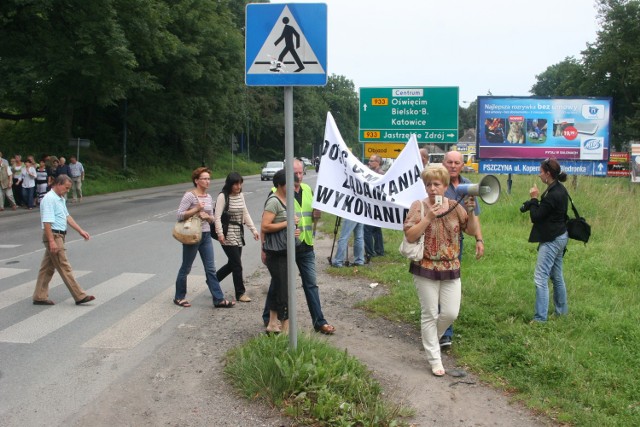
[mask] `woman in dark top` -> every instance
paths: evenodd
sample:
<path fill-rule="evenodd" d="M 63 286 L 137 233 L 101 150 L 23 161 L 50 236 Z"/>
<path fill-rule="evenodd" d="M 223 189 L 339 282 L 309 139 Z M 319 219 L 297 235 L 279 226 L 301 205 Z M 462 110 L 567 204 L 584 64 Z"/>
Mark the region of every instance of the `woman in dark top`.
<path fill-rule="evenodd" d="M 561 167 L 558 161 L 552 158 L 541 162 L 539 178 L 548 186 L 538 201 L 539 189 L 534 185 L 530 190 L 531 200 L 525 203 L 530 211 L 530 217 L 533 224 L 528 242 L 539 242 L 537 261 L 534 276 L 536 291 L 535 313 L 533 321 L 542 322 L 547 321 L 549 297 L 548 280 L 551 279 L 553 286 L 553 299 L 556 315 L 565 315 L 568 311 L 567 295 L 563 273 L 563 256 L 567 245 L 568 237 L 566 226 L 568 199 L 567 189 L 560 183 L 566 181 L 567 174 L 561 171 Z"/>

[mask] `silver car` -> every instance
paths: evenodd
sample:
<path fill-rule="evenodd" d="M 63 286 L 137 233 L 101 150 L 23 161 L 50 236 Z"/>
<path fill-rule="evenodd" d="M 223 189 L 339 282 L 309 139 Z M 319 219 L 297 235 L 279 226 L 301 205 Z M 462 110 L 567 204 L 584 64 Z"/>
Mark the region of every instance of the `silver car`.
<path fill-rule="evenodd" d="M 284 168 L 284 162 L 280 161 L 271 161 L 266 163 L 261 172 L 261 181 L 273 179 L 274 174 L 279 170 Z"/>

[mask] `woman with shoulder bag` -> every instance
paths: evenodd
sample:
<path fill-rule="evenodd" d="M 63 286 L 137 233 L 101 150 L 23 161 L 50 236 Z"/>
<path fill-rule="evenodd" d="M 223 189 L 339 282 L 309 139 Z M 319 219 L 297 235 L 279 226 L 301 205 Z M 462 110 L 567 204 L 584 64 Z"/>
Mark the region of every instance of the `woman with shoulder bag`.
<path fill-rule="evenodd" d="M 458 315 L 461 298 L 460 259 L 460 233 L 464 231 L 468 235 L 475 236 L 480 223 L 473 210 L 469 212 L 462 205 L 443 196 L 449 185 L 450 174 L 442 165 L 433 165 L 425 168 L 421 174 L 428 195 L 427 199 L 415 201 L 411 206 L 404 223 L 404 233 L 408 242 L 415 242 L 424 234 L 424 254 L 422 260 L 411 262 L 409 270 L 413 275 L 414 282 L 421 305 L 421 330 L 422 340 L 433 375 L 442 377 L 445 373 L 441 358 L 439 340 Z"/>
<path fill-rule="evenodd" d="M 286 236 L 287 230 L 286 191 L 286 171 L 282 169 L 274 174 L 273 183 L 276 190 L 266 200 L 261 223 L 261 232 L 264 237 L 263 246 L 263 260 L 270 273 L 274 292 L 267 295 L 267 305 L 269 309 L 269 321 L 266 329 L 266 333 L 288 333 L 288 287 L 287 264 Z M 299 219 L 296 215 L 296 225 L 295 236 L 299 238 L 300 230 L 296 227 Z"/>
<path fill-rule="evenodd" d="M 187 277 L 197 254 L 199 253 L 204 266 L 206 277 L 206 282 L 213 297 L 214 306 L 221 308 L 234 308 L 235 302 L 226 300 L 223 293 L 216 275 L 213 246 L 210 235 L 211 225 L 214 221 L 213 210 L 213 202 L 211 197 L 208 193 L 210 182 L 210 169 L 203 167 L 199 167 L 192 172 L 192 180 L 195 190 L 186 192 L 182 198 L 178 209 L 177 216 L 178 221 L 183 221 L 197 215 L 202 222 L 202 235 L 200 241 L 194 245 L 183 244 L 182 263 L 176 281 L 176 288 L 174 303 L 182 307 L 191 307 L 190 303 L 185 299 L 187 290 Z"/>
<path fill-rule="evenodd" d="M 238 172 L 231 172 L 227 177 L 222 190 L 216 199 L 215 218 L 215 231 L 223 250 L 227 256 L 229 262 L 217 270 L 217 278 L 220 282 L 230 274 L 232 274 L 236 300 L 243 302 L 250 302 L 251 298 L 247 296 L 243 280 L 242 249 L 245 244 L 244 237 L 244 223 L 249 228 L 255 240 L 259 240 L 260 236 L 249 214 L 242 191 L 243 178 Z"/>
<path fill-rule="evenodd" d="M 561 183 L 567 181 L 567 174 L 561 171 L 561 167 L 557 159 L 545 159 L 541 164 L 539 176 L 542 182 L 546 184 L 547 188 L 538 202 L 539 190 L 535 184 L 530 190 L 531 199 L 524 204 L 522 210 L 529 209 L 531 221 L 533 225 L 529 238 L 529 242 L 539 242 L 538 253 L 534 276 L 536 291 L 535 313 L 532 322 L 546 322 L 548 315 L 549 292 L 548 285 L 549 278 L 553 284 L 553 299 L 556 315 L 567 315 L 568 309 L 566 287 L 563 275 L 563 257 L 568 241 L 568 236 L 566 224 L 569 195 L 566 189 Z"/>

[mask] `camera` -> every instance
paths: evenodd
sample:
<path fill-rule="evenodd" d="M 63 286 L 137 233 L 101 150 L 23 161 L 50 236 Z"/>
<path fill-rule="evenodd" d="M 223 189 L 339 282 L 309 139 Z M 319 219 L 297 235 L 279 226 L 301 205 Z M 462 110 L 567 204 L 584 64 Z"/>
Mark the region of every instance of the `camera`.
<path fill-rule="evenodd" d="M 519 209 L 521 213 L 524 213 L 530 210 L 531 204 L 531 200 L 527 200 L 529 201 L 526 201 L 521 205 Z"/>

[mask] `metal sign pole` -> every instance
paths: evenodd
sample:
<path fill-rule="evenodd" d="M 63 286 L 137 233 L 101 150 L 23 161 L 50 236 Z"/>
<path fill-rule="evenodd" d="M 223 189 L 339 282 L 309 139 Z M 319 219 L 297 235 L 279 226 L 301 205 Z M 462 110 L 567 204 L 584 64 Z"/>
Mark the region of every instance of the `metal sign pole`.
<path fill-rule="evenodd" d="M 286 181 L 287 224 L 295 224 L 294 175 L 293 165 L 294 137 L 293 114 L 293 86 L 286 86 L 284 89 L 284 112 L 285 134 L 285 159 Z M 295 232 L 295 227 L 288 226 L 287 229 L 287 262 L 288 296 L 289 334 L 289 339 L 290 349 L 296 350 L 297 346 L 297 334 L 296 291 Z"/>

